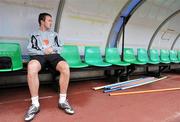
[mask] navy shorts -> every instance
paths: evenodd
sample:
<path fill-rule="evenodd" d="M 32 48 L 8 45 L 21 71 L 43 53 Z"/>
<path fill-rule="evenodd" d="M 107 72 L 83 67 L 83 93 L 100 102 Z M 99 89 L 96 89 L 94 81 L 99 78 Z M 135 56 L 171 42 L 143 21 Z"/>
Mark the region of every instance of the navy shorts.
<path fill-rule="evenodd" d="M 61 61 L 65 61 L 65 59 L 58 54 L 50 54 L 48 55 L 36 55 L 30 56 L 30 60 L 35 60 L 39 61 L 39 62 L 41 65 L 41 69 L 43 69 L 47 67 L 51 67 L 56 70 L 56 68 L 57 64 Z"/>

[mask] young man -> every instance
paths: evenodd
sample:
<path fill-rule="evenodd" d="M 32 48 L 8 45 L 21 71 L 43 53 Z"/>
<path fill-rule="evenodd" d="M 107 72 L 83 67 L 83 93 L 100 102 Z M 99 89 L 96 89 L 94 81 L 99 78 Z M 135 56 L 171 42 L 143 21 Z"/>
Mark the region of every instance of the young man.
<path fill-rule="evenodd" d="M 66 95 L 69 82 L 70 72 L 68 64 L 65 61 L 59 54 L 61 53 L 62 49 L 62 44 L 58 39 L 57 33 L 54 32 L 50 30 L 52 23 L 52 17 L 50 14 L 46 13 L 41 13 L 38 20 L 39 22 L 39 27 L 40 27 L 38 31 L 33 33 L 30 40 L 27 48 L 29 52 L 31 59 L 29 63 L 28 64 L 28 74 L 27 76 L 28 84 L 31 96 L 32 104 L 25 115 L 25 121 L 29 121 L 33 119 L 35 116 L 40 110 L 39 95 L 38 97 L 39 83 L 38 72 L 43 68 L 50 65 L 56 70 L 60 72 L 60 77 L 59 81 L 60 89 L 59 100 L 58 104 L 59 108 L 63 109 L 67 114 L 74 114 L 74 110 L 73 109 L 68 102 L 66 98 Z"/>

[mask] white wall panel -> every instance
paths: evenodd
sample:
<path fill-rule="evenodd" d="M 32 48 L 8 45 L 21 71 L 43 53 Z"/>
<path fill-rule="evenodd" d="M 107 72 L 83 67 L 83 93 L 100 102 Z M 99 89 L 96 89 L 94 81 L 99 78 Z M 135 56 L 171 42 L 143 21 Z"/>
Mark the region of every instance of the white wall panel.
<path fill-rule="evenodd" d="M 102 48 L 104 48 L 106 44 L 111 27 L 113 23 L 113 22 L 121 9 L 126 3 L 129 0 L 67 0 L 65 4 L 61 20 L 60 29 L 60 34 L 59 32 L 60 38 L 65 41 L 63 42 L 66 44 L 71 44 L 84 46 L 89 45 L 95 46 L 99 46 Z"/>
<path fill-rule="evenodd" d="M 148 45 L 153 34 L 160 24 L 169 16 L 180 8 L 180 2 L 176 0 L 175 1 L 167 0 L 168 1 L 160 0 L 156 0 L 158 1 L 152 0 L 146 0 L 135 12 L 130 19 L 126 26 L 125 39 L 125 47 L 131 47 L 135 48 L 142 47 L 147 49 L 148 47 Z M 165 26 L 160 31 L 155 38 L 155 40 L 152 47 L 159 48 L 159 49 L 162 48 L 166 49 L 171 47 L 172 41 L 180 31 L 179 28 L 180 23 L 179 14 L 177 18 L 176 16 L 176 20 L 172 20 Z M 161 40 L 162 32 L 163 32 L 169 28 L 175 30 L 173 34 L 172 32 L 171 38 L 169 41 L 165 41 L 167 42 Z"/>

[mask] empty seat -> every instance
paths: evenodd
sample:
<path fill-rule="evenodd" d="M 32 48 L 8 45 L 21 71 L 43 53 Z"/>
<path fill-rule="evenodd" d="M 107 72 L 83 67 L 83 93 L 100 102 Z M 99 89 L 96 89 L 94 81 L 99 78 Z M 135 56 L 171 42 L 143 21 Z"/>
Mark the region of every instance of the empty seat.
<path fill-rule="evenodd" d="M 160 62 L 163 63 L 167 63 L 165 64 L 170 63 L 169 55 L 169 51 L 164 49 L 161 49 L 160 52 Z"/>
<path fill-rule="evenodd" d="M 171 62 L 175 63 L 179 63 L 177 55 L 177 51 L 173 50 L 171 50 L 169 51 L 170 55 L 169 53 L 170 57 L 169 57 Z"/>
<path fill-rule="evenodd" d="M 147 50 L 143 48 L 138 48 L 137 51 L 137 57 L 138 61 L 145 63 L 148 63 L 149 62 L 148 53 L 147 55 Z"/>
<path fill-rule="evenodd" d="M 142 65 L 146 64 L 146 63 L 138 61 L 135 56 L 134 53 L 133 48 L 124 48 L 124 61 L 129 63 L 138 65 Z"/>
<path fill-rule="evenodd" d="M 120 56 L 120 55 L 117 48 L 106 48 L 105 55 L 105 61 L 114 65 L 123 66 L 127 66 L 131 64 L 126 62 L 121 61 Z"/>
<path fill-rule="evenodd" d="M 104 67 L 108 66 L 111 66 L 113 64 L 108 63 L 103 61 L 103 59 L 101 55 L 100 48 L 98 47 L 86 46 L 85 49 L 85 55 L 84 53 L 85 57 L 85 62 L 90 65 L 95 66 Z"/>
<path fill-rule="evenodd" d="M 63 48 L 63 52 L 62 50 L 61 56 L 66 60 L 70 67 L 71 68 L 81 68 L 86 67 L 89 65 L 87 64 L 82 62 L 79 52 L 78 47 L 77 46 L 69 45 L 64 45 Z"/>
<path fill-rule="evenodd" d="M 180 61 L 180 50 L 178 50 L 177 55 L 179 63 Z"/>
<path fill-rule="evenodd" d="M 11 65 L 9 68 L 0 68 L 0 72 L 13 71 L 22 69 L 23 67 L 21 52 L 21 49 L 19 44 L 15 43 L 0 43 L 0 55 L 1 61 L 6 58 L 6 59 L 10 59 Z M 2 61 L 1 63 L 0 61 L 1 65 L 3 65 Z M 5 63 L 7 63 L 6 61 Z"/>
<path fill-rule="evenodd" d="M 154 64 L 159 64 L 160 62 L 159 54 L 157 49 L 150 49 L 149 52 L 149 62 L 147 63 Z"/>

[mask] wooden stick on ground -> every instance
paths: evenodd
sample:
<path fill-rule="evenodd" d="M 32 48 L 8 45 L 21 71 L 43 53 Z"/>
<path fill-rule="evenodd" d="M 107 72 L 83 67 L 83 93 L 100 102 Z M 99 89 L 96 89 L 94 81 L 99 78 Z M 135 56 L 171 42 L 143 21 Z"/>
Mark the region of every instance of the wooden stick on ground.
<path fill-rule="evenodd" d="M 127 95 L 136 94 L 149 93 L 162 92 L 167 91 L 171 91 L 180 90 L 180 88 L 169 88 L 165 89 L 161 89 L 151 90 L 141 91 L 127 92 L 116 93 L 112 93 L 108 94 L 111 96 L 122 95 Z"/>

